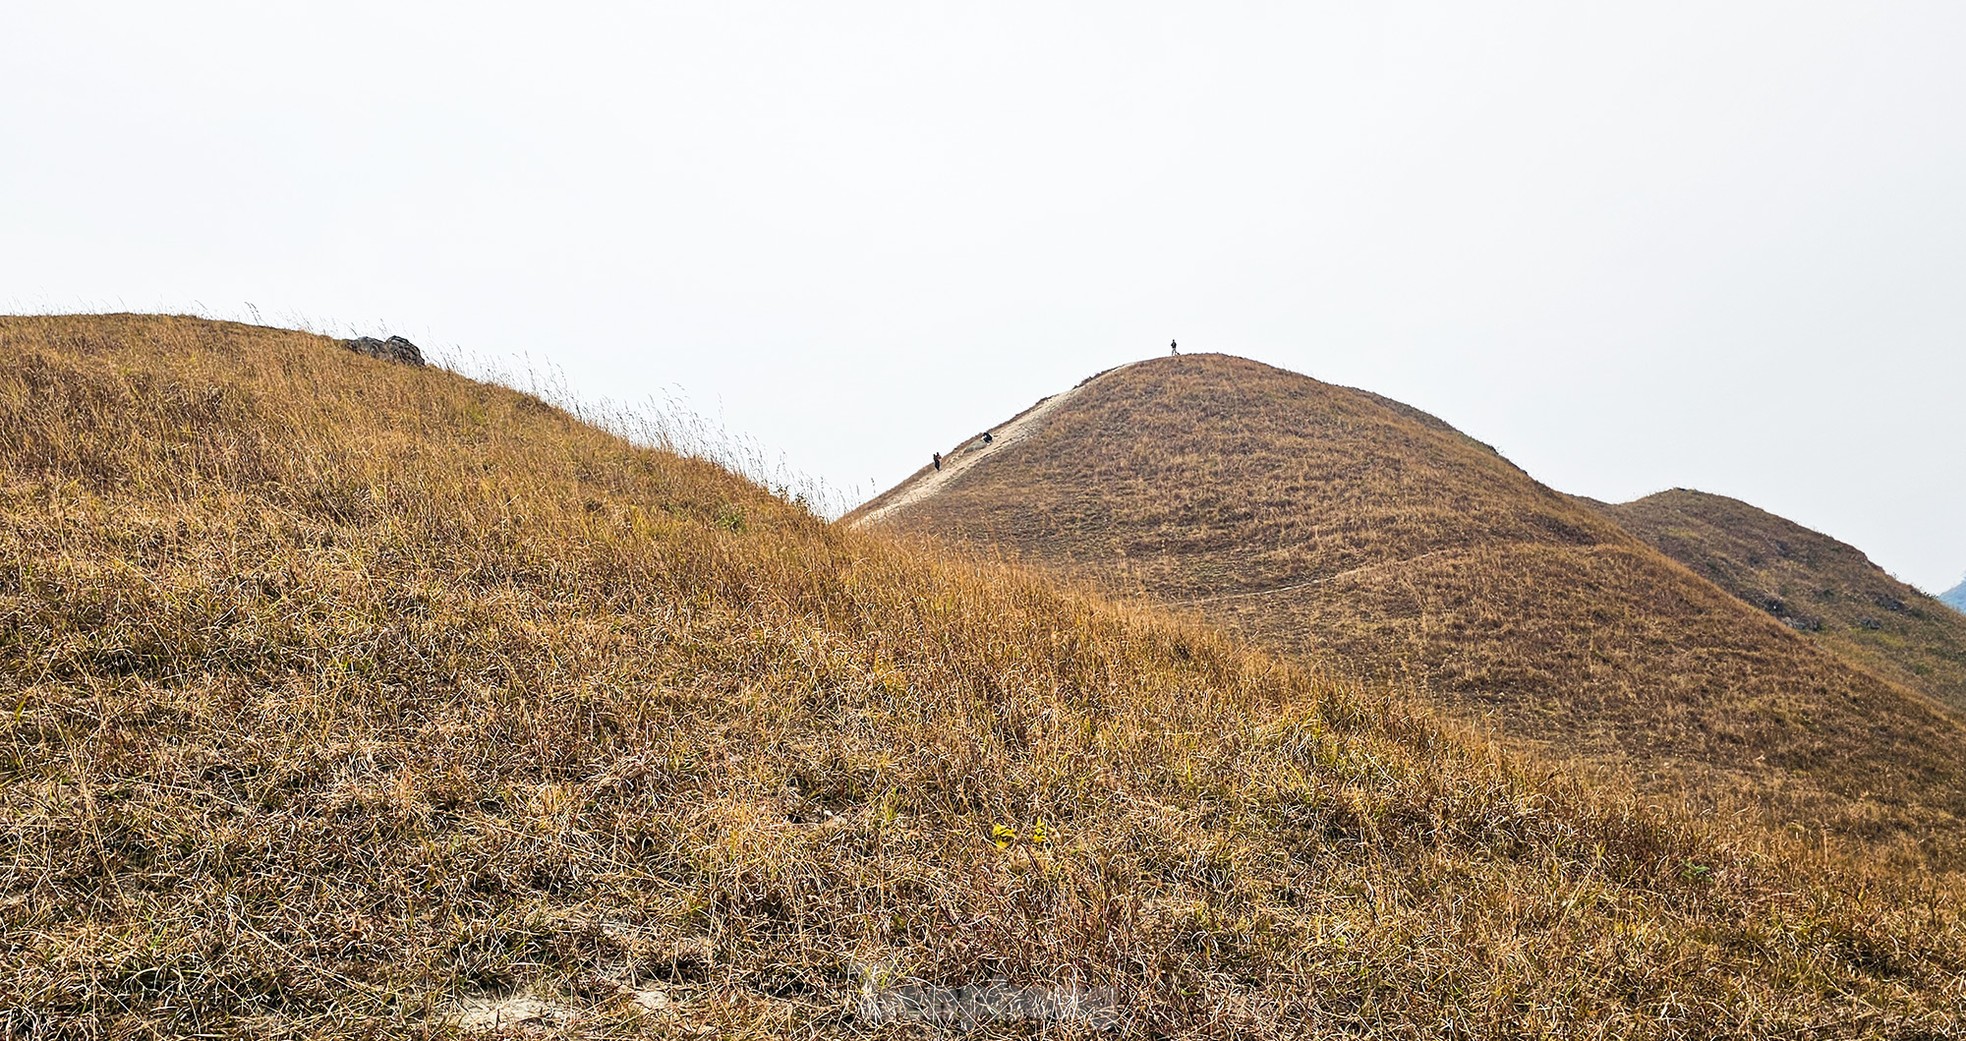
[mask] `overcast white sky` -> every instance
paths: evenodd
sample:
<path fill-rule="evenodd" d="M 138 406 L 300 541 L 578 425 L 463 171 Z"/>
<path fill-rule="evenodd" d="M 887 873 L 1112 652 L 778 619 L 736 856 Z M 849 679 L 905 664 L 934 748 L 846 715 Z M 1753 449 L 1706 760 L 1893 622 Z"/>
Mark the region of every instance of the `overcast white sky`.
<path fill-rule="evenodd" d="M 1938 592 L 1966 571 L 1966 4 L 1956 3 L 1002 3 L 93 3 L 8 0 L 0 9 L 0 309 L 196 311 L 346 332 L 402 333 L 428 346 L 559 365 L 577 393 L 634 400 L 672 387 L 836 487 L 891 485 L 939 449 L 1109 365 L 1167 349 L 1227 351 L 1386 394 L 1438 413 L 1560 489 L 1618 501 L 1676 485 L 1734 495 L 1855 543 L 1901 577 Z"/>

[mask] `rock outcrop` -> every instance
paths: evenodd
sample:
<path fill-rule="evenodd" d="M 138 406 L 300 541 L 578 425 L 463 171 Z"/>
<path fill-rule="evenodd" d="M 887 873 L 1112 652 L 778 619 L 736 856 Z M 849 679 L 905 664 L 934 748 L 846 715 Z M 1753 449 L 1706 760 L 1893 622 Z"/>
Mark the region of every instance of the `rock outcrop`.
<path fill-rule="evenodd" d="M 385 340 L 380 340 L 370 337 L 361 337 L 344 341 L 344 346 L 353 351 L 380 359 L 418 366 L 426 364 L 418 347 L 403 337 L 392 336 Z"/>

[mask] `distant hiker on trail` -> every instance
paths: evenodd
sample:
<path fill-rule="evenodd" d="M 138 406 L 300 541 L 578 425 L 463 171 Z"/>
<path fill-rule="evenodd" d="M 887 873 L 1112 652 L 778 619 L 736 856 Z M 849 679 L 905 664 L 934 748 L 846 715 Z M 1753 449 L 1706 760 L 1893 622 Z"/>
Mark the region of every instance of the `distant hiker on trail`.
<path fill-rule="evenodd" d="M 935 470 L 940 471 L 942 467 L 942 457 L 940 451 L 933 453 L 933 462 Z"/>
<path fill-rule="evenodd" d="M 1178 343 L 1172 339 L 1170 342 L 1170 355 L 1178 355 Z"/>

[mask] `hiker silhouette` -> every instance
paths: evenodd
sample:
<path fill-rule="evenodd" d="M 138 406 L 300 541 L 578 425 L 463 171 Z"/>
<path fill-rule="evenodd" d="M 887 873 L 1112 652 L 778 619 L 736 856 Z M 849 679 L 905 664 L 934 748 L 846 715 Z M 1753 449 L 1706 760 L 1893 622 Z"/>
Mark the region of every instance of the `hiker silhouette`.
<path fill-rule="evenodd" d="M 933 462 L 935 470 L 940 471 L 942 467 L 942 454 L 936 451 L 933 455 Z"/>
<path fill-rule="evenodd" d="M 1176 341 L 1172 340 L 1170 342 L 1170 355 L 1178 355 L 1178 345 Z"/>

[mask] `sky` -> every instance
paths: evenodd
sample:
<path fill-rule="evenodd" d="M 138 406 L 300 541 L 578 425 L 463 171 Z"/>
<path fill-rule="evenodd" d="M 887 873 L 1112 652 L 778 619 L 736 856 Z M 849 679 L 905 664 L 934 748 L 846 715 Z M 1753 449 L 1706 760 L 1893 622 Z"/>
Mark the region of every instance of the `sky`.
<path fill-rule="evenodd" d="M 1679 485 L 1735 496 L 1858 545 L 1896 575 L 1936 593 L 1966 573 L 1966 5 L 1949 3 L 1033 3 L 246 3 L 8 2 L 0 13 L 0 310 L 164 310 L 410 339 L 479 371 L 549 375 L 575 396 L 632 403 L 678 398 L 849 498 L 892 485 L 951 444 L 1109 366 L 1182 347 L 1237 354 L 1400 399 L 1441 416 L 1560 490 L 1620 501 Z"/>

